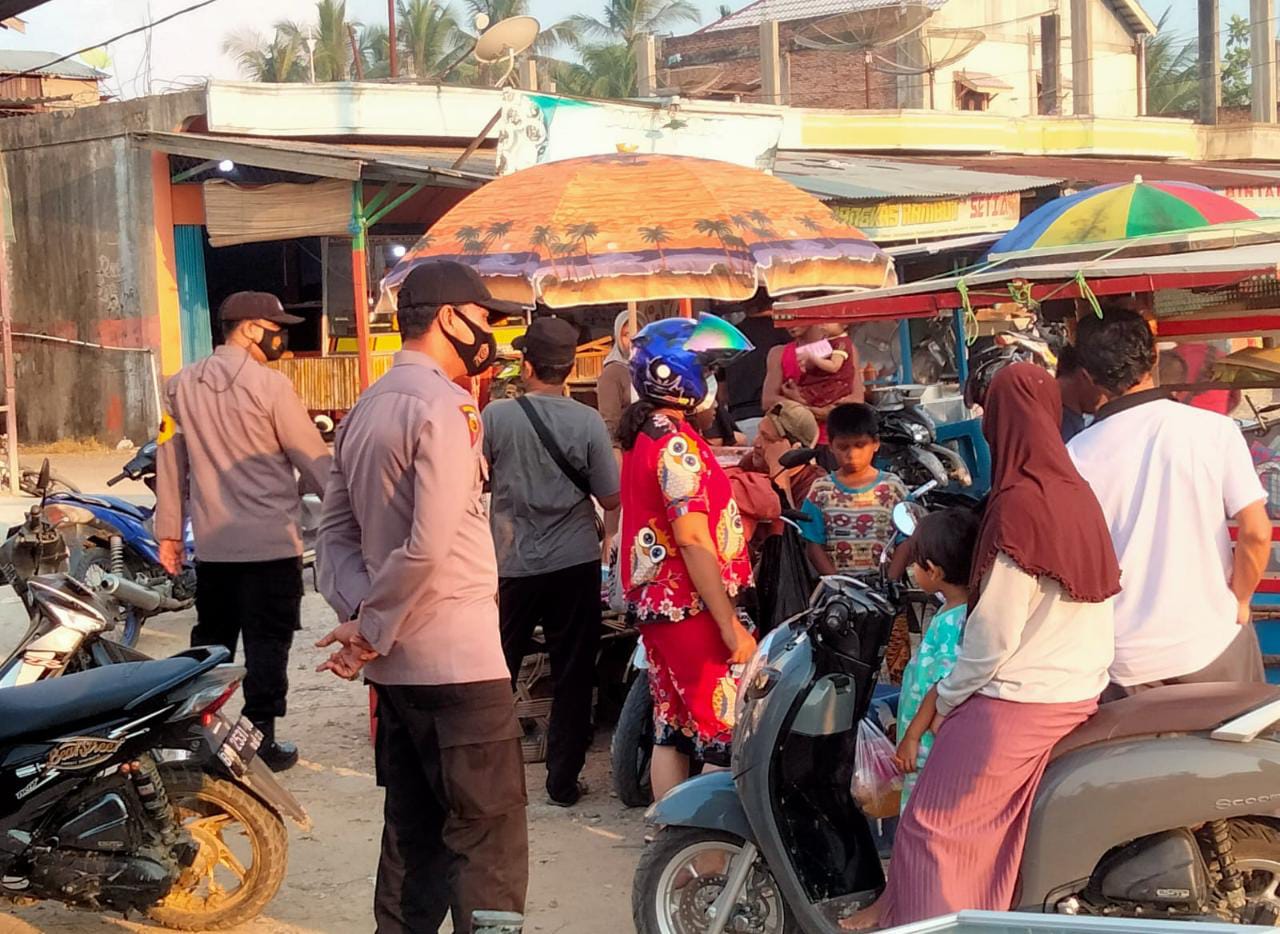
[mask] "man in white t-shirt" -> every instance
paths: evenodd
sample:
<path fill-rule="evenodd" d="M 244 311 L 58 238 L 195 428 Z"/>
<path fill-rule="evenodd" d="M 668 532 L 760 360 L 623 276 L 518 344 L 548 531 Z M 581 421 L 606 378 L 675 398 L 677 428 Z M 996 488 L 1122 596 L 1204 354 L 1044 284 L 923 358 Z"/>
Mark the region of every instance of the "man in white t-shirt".
<path fill-rule="evenodd" d="M 1250 622 L 1249 601 L 1268 563 L 1272 526 L 1265 510 L 1266 496 L 1241 433 L 1230 418 L 1162 398 L 1152 390 L 1156 353 L 1150 326 L 1132 311 L 1110 310 L 1101 318 L 1090 316 L 1078 323 L 1077 358 L 1106 401 L 1095 423 L 1074 438 L 1068 448 L 1080 472 L 1091 485 L 1107 518 L 1122 572 L 1122 589 L 1115 606 L 1116 651 L 1106 700 L 1161 684 L 1221 681 L 1264 681 L 1258 640 Z M 1227 520 L 1238 523 L 1237 543 L 1233 549 Z"/>

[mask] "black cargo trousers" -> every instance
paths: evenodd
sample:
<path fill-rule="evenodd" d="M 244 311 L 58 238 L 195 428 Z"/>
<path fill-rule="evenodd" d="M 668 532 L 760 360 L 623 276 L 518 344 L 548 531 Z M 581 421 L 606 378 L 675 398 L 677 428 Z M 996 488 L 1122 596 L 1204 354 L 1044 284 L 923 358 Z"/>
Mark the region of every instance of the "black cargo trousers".
<path fill-rule="evenodd" d="M 295 632 L 301 628 L 300 609 L 303 592 L 303 560 L 299 557 L 257 562 L 197 562 L 196 600 L 197 622 L 191 633 L 191 646 L 223 645 L 235 655 L 238 640 L 243 640 L 245 669 L 243 714 L 263 732 L 266 743 L 275 740 L 274 720 L 286 714 L 289 655 Z"/>

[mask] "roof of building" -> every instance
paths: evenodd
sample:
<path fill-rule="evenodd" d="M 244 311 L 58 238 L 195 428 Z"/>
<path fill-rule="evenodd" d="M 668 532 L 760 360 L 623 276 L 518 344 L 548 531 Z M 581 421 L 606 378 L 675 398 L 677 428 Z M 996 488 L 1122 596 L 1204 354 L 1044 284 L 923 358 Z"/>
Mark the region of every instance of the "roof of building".
<path fill-rule="evenodd" d="M 987 155 L 950 154 L 946 155 L 913 155 L 895 156 L 896 161 L 913 170 L 925 165 L 984 172 L 1022 172 L 1051 176 L 1065 181 L 1067 187 L 1079 189 L 1101 184 L 1131 181 L 1136 174 L 1148 179 L 1187 182 L 1215 189 L 1275 185 L 1280 166 L 1263 164 L 1117 159 L 1072 156 L 995 154 Z"/>
<path fill-rule="evenodd" d="M 699 32 L 715 32 L 757 26 L 766 19 L 784 22 L 850 13 L 866 12 L 897 5 L 903 0 L 754 0 L 742 8 L 703 27 Z M 1156 33 L 1155 23 L 1143 8 L 1139 0 L 1107 0 L 1108 5 L 1134 34 Z M 946 5 L 949 0 L 922 0 L 933 12 Z"/>
<path fill-rule="evenodd" d="M 98 80 L 108 77 L 106 74 L 80 62 L 69 59 L 50 65 L 45 64 L 54 61 L 60 57 L 58 53 L 34 50 L 0 50 L 0 75 L 10 75 L 24 72 L 48 76 Z"/>
<path fill-rule="evenodd" d="M 856 12 L 864 12 L 897 5 L 902 0 L 754 0 L 742 8 L 702 28 L 699 32 L 713 32 L 757 26 L 766 19 L 783 22 Z M 948 0 L 924 0 L 927 6 L 934 11 L 944 6 Z"/>
<path fill-rule="evenodd" d="M 1034 174 L 1011 174 L 1007 172 L 978 170 L 866 156 L 808 152 L 780 152 L 773 169 L 776 175 L 824 200 L 864 201 L 910 198 L 938 198 L 985 194 L 1001 194 L 1059 185 L 1064 177 L 1038 169 Z"/>
<path fill-rule="evenodd" d="M 451 168 L 460 153 L 434 148 L 386 145 L 381 146 L 325 143 L 297 140 L 276 140 L 187 133 L 144 132 L 130 135 L 138 144 L 146 148 L 197 161 L 185 173 L 188 181 L 221 176 L 208 164 L 230 159 L 237 166 L 297 175 L 349 180 L 420 181 L 443 186 L 470 189 L 479 187 L 493 177 L 485 159 L 478 160 L 483 167 L 476 171 Z"/>

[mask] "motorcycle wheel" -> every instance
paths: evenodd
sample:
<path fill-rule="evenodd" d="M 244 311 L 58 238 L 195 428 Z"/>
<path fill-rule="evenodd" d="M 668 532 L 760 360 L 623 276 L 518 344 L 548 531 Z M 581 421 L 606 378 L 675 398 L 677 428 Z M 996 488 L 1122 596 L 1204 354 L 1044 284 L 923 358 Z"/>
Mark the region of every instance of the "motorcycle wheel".
<path fill-rule="evenodd" d="M 40 495 L 39 486 L 40 470 L 22 467 L 18 488 L 26 495 L 36 497 Z M 79 487 L 72 483 L 64 477 L 56 473 L 50 472 L 48 493 L 64 492 L 69 493 L 81 493 Z"/>
<path fill-rule="evenodd" d="M 1238 923 L 1273 927 L 1280 926 L 1280 827 L 1262 820 L 1237 819 L 1229 821 L 1236 868 L 1242 873 L 1246 895 L 1246 905 L 1238 917 Z"/>
<path fill-rule="evenodd" d="M 734 835 L 700 828 L 665 827 L 659 831 L 643 853 L 634 878 L 632 904 L 636 934 L 703 934 L 712 920 L 705 914 L 722 891 L 729 859 L 741 851 L 744 842 Z M 799 934 L 800 929 L 788 908 L 767 868 L 759 861 L 749 877 L 737 907 L 737 913 L 725 929 L 727 934 L 751 931 L 755 934 Z"/>
<path fill-rule="evenodd" d="M 95 566 L 107 572 L 111 572 L 111 556 L 108 549 L 97 547 L 86 549 L 72 546 L 70 550 L 69 572 L 76 579 L 84 583 L 89 568 Z M 103 638 L 117 642 L 129 648 L 134 648 L 138 640 L 143 622 L 135 608 L 128 608 L 125 618 L 121 626 L 103 634 Z"/>
<path fill-rule="evenodd" d="M 650 772 L 653 743 L 653 705 L 646 671 L 640 669 L 632 682 L 618 718 L 611 742 L 611 764 L 613 787 L 620 801 L 627 807 L 647 807 L 653 800 Z"/>
<path fill-rule="evenodd" d="M 161 768 L 162 779 L 180 822 L 200 847 L 192 866 L 184 870 L 164 900 L 147 911 L 150 918 L 167 927 L 192 931 L 217 930 L 242 924 L 258 916 L 279 890 L 287 870 L 288 837 L 282 819 L 245 790 L 231 782 L 185 766 Z"/>

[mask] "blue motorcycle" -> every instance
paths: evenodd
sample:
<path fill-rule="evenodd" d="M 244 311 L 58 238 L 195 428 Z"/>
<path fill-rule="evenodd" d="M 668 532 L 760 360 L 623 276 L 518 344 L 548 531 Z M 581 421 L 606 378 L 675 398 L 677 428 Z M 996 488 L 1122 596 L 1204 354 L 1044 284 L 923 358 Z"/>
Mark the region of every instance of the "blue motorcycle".
<path fill-rule="evenodd" d="M 185 558 L 183 571 L 173 578 L 160 566 L 158 543 L 154 535 L 154 508 L 133 503 L 117 496 L 62 492 L 49 495 L 45 505 L 45 516 L 62 536 L 68 548 L 70 574 L 80 581 L 89 581 L 105 572 L 146 587 L 167 600 L 165 606 L 173 610 L 187 608 L 193 604 L 195 593 L 194 542 L 189 521 L 185 529 Z M 144 482 L 154 494 L 156 470 L 156 442 L 146 443 L 107 485 L 111 488 L 126 479 Z M 117 631 L 120 642 L 131 647 L 135 645 L 146 616 L 142 611 L 131 608 L 123 625 Z"/>

